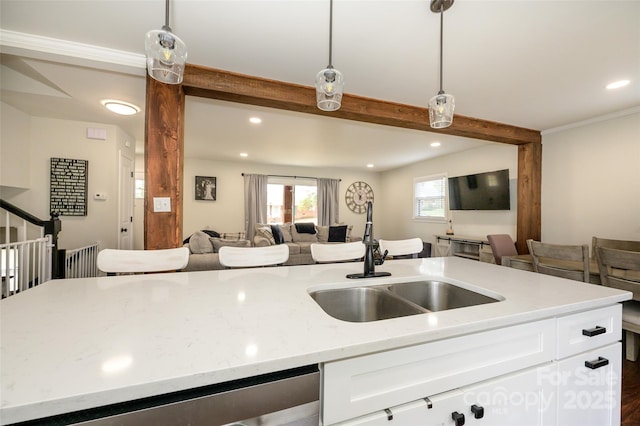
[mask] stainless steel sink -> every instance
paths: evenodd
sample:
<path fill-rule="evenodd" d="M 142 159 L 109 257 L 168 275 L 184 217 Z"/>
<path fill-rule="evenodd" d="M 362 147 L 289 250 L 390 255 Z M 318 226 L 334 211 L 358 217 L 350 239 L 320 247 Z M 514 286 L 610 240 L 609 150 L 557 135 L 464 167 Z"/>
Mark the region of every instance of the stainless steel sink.
<path fill-rule="evenodd" d="M 356 287 L 313 291 L 310 295 L 326 313 L 337 319 L 352 322 L 367 322 L 413 315 L 435 311 L 440 311 L 497 302 L 503 299 L 491 297 L 446 282 L 431 280 L 364 287 Z"/>
<path fill-rule="evenodd" d="M 387 286 L 388 290 L 404 299 L 408 300 L 430 311 L 439 311 L 496 302 L 501 300 L 478 293 L 446 282 L 430 280 L 415 282 L 394 284 Z"/>
<path fill-rule="evenodd" d="M 325 312 L 333 317 L 344 321 L 355 322 L 367 322 L 423 313 L 424 310 L 397 297 L 383 288 L 369 287 L 356 287 L 343 289 L 321 290 L 310 293 L 311 297 L 320 305 Z"/>

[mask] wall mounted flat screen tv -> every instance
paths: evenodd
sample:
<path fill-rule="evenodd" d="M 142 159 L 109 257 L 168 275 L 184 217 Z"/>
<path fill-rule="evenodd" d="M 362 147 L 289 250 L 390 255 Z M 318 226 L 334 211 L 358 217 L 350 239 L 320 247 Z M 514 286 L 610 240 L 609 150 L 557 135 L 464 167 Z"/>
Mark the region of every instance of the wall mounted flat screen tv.
<path fill-rule="evenodd" d="M 509 169 L 495 171 L 468 175 L 448 178 L 449 200 L 449 210 L 510 210 Z"/>

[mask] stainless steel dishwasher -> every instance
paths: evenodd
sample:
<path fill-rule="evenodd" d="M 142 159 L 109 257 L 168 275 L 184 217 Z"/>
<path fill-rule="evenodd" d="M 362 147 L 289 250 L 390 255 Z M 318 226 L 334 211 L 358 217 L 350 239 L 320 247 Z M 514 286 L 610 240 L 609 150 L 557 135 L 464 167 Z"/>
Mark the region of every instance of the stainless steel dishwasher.
<path fill-rule="evenodd" d="M 319 424 L 320 373 L 317 364 L 194 389 L 71 413 L 39 420 L 47 424 L 69 424 L 111 426 L 164 426 L 184 425 L 195 426 L 203 425 L 210 426 L 214 425 L 261 426 L 272 425 L 307 426 Z"/>

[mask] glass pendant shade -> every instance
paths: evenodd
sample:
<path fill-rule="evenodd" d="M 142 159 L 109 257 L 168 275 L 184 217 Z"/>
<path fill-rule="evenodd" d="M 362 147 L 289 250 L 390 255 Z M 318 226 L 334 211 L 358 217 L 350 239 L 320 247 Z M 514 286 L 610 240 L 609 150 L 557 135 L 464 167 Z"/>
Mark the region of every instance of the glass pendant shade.
<path fill-rule="evenodd" d="M 330 67 L 322 70 L 316 75 L 316 84 L 317 106 L 320 110 L 327 111 L 337 111 L 341 106 L 344 82 L 342 74 L 337 70 Z"/>
<path fill-rule="evenodd" d="M 454 114 L 455 103 L 455 99 L 453 95 L 447 94 L 441 92 L 429 100 L 429 112 L 430 126 L 437 129 L 449 127 L 452 123 Z"/>
<path fill-rule="evenodd" d="M 182 84 L 185 65 L 187 57 L 187 51 L 185 43 L 178 37 L 172 33 L 169 27 L 163 26 L 162 30 L 154 30 L 147 32 L 145 40 L 145 46 L 147 62 L 147 68 L 149 76 L 161 82 L 168 84 Z"/>

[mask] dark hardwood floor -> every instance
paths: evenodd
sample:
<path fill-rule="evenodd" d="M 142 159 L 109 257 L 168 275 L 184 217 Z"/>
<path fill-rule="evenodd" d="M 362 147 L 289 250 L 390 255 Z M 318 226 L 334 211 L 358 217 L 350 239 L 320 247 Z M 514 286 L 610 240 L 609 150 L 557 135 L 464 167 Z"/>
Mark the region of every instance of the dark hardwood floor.
<path fill-rule="evenodd" d="M 622 381 L 621 412 L 621 425 L 626 426 L 636 426 L 640 425 L 640 359 L 634 362 L 624 359 L 624 351 L 623 354 Z"/>

